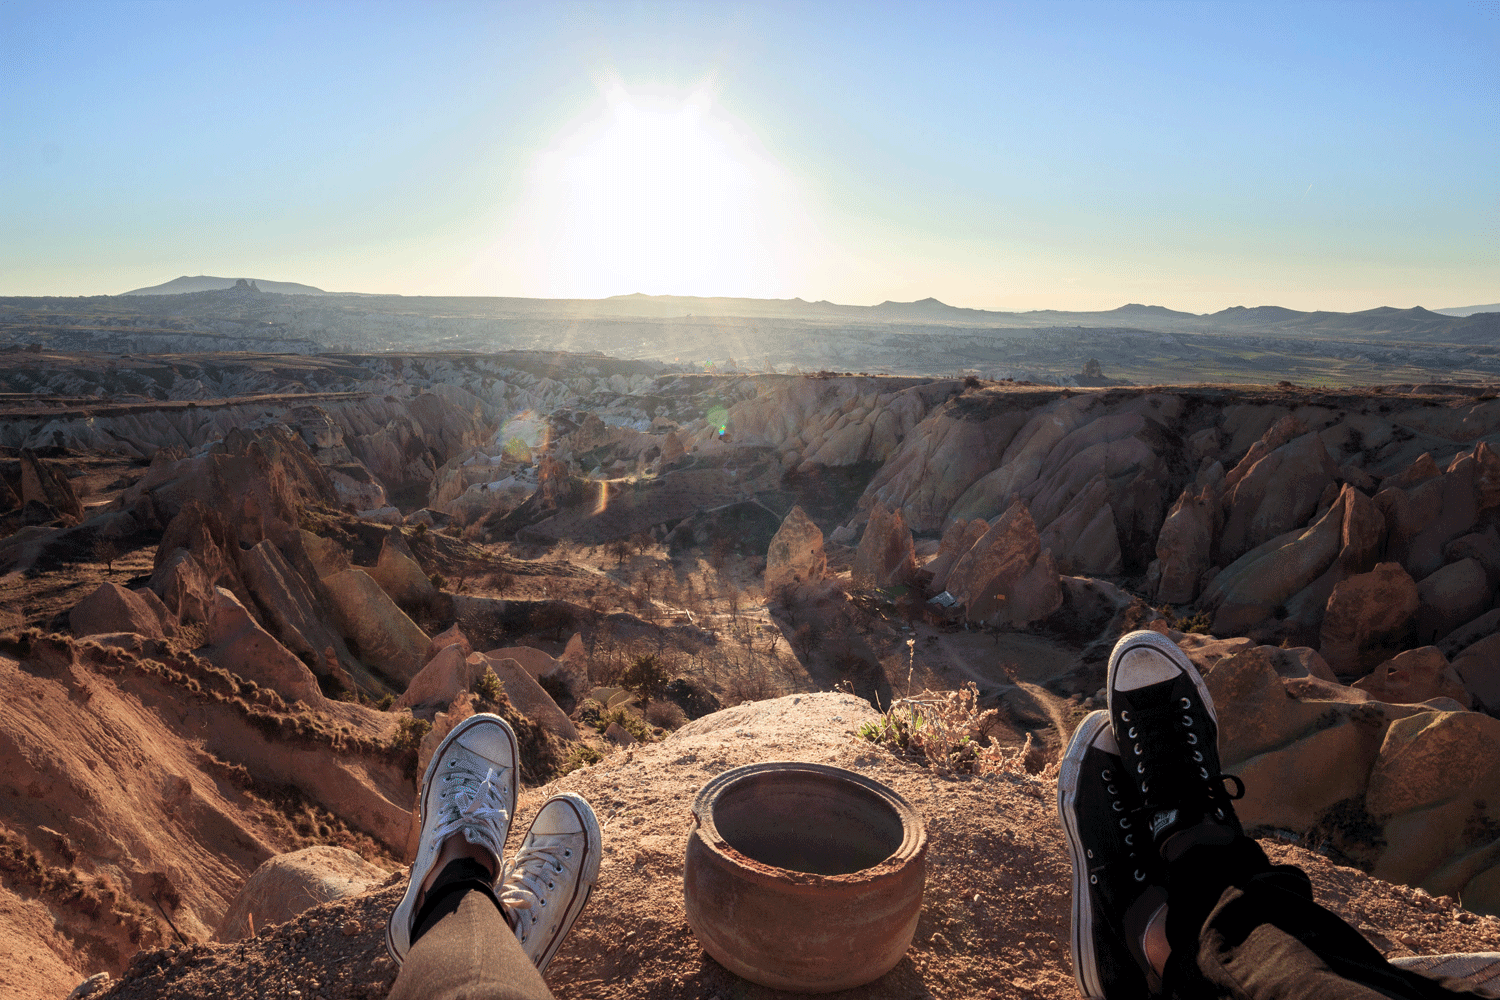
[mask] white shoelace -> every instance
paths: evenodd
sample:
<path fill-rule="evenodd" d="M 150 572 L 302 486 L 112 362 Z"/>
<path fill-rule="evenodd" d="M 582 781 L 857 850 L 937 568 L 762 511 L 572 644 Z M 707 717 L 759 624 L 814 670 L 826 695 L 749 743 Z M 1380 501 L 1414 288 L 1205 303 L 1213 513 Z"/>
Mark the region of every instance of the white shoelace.
<path fill-rule="evenodd" d="M 493 767 L 488 769 L 482 780 L 477 770 L 460 763 L 442 771 L 443 782 L 460 781 L 460 785 L 451 795 L 442 799 L 443 814 L 433 831 L 432 843 L 440 843 L 452 834 L 462 830 L 467 842 L 488 848 L 498 860 L 503 856 L 503 840 L 510 818 L 504 783 Z"/>
<path fill-rule="evenodd" d="M 559 845 L 537 845 L 521 850 L 505 877 L 499 898 L 502 905 L 512 910 L 530 910 L 530 919 L 526 921 L 520 913 L 515 914 L 521 940 L 526 938 L 525 928 L 538 922 L 541 906 L 545 908 L 548 894 L 556 888 L 555 876 L 562 875 L 563 867 L 560 862 L 566 847 Z"/>

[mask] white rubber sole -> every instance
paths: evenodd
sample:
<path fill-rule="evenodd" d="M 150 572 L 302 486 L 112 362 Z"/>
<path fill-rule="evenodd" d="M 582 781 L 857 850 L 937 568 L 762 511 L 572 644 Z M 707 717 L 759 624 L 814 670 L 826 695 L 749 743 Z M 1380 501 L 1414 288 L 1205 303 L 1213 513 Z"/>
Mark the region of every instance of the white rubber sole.
<path fill-rule="evenodd" d="M 1058 783 L 1058 813 L 1072 859 L 1072 898 L 1071 947 L 1075 980 L 1081 994 L 1091 1000 L 1103 1000 L 1105 995 L 1094 956 L 1092 940 L 1093 913 L 1091 896 L 1088 886 L 1088 863 L 1077 825 L 1076 804 L 1083 757 L 1101 730 L 1109 727 L 1109 717 L 1105 712 L 1097 711 L 1086 716 L 1071 739 L 1060 767 Z"/>

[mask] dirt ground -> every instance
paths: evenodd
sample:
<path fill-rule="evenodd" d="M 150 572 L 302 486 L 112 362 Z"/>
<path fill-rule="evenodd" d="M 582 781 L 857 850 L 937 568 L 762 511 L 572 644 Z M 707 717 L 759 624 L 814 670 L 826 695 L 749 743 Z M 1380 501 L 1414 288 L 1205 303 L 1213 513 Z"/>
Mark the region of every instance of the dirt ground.
<path fill-rule="evenodd" d="M 765 1000 L 792 996 L 751 984 L 727 972 L 701 950 L 686 923 L 682 897 L 682 862 L 694 794 L 707 779 L 728 768 L 767 760 L 794 759 L 838 765 L 891 785 L 922 814 L 930 841 L 923 910 L 911 949 L 894 970 L 868 986 L 828 996 L 841 1000 L 976 1000 L 993 997 L 1076 998 L 1069 956 L 1069 864 L 1055 812 L 1055 783 L 1029 776 L 942 777 L 856 737 L 855 728 L 873 712 L 865 702 L 847 695 L 817 693 L 746 705 L 704 718 L 662 742 L 625 751 L 522 796 L 515 829 L 523 829 L 548 794 L 567 789 L 589 798 L 604 825 L 605 859 L 595 896 L 547 973 L 550 987 L 564 1000 L 624 1000 L 634 998 Z M 223 996 L 383 998 L 398 971 L 384 953 L 384 921 L 404 888 L 399 875 L 371 895 L 324 905 L 242 943 L 162 949 L 140 955 L 127 978 L 102 995 L 110 1000 L 206 1000 Z M 1305 866 L 1313 878 L 1317 899 L 1357 927 L 1388 955 L 1494 950 L 1500 939 L 1500 919 L 1463 912 L 1453 900 L 1383 883 L 1294 846 L 1266 841 L 1272 860 Z"/>

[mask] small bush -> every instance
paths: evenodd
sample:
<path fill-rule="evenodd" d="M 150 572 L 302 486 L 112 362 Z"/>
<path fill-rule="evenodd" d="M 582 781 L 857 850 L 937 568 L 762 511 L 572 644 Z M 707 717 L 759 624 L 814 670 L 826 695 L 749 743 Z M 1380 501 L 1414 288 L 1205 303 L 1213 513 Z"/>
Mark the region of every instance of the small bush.
<path fill-rule="evenodd" d="M 1213 618 L 1212 614 L 1206 610 L 1198 612 L 1190 617 L 1181 620 L 1177 626 L 1182 632 L 1205 635 L 1211 635 L 1211 629 Z"/>
<path fill-rule="evenodd" d="M 658 738 L 652 728 L 644 719 L 625 708 L 617 708 L 601 712 L 593 723 L 594 727 L 601 733 L 605 732 L 611 723 L 618 724 L 640 742 L 655 742 Z"/>
<path fill-rule="evenodd" d="M 394 695 L 390 693 L 385 693 L 376 704 L 378 710 L 384 712 L 390 709 L 394 701 Z"/>
<path fill-rule="evenodd" d="M 424 538 L 427 532 L 427 524 L 424 522 L 418 522 L 413 529 L 414 536 L 418 538 Z"/>
<path fill-rule="evenodd" d="M 557 777 L 568 774 L 583 767 L 597 763 L 603 759 L 603 754 L 596 748 L 587 744 L 580 743 L 573 746 L 559 767 Z"/>
<path fill-rule="evenodd" d="M 416 751 L 422 740 L 432 729 L 432 723 L 407 715 L 399 720 L 397 733 L 392 737 L 390 745 L 391 749 L 397 751 Z"/>
<path fill-rule="evenodd" d="M 492 668 L 487 666 L 483 675 L 475 681 L 472 689 L 475 694 L 485 701 L 496 705 L 505 695 L 503 683 L 494 672 Z"/>
<path fill-rule="evenodd" d="M 645 712 L 646 721 L 653 726 L 675 731 L 688 721 L 685 713 L 680 706 L 670 701 L 656 701 L 647 705 Z"/>
<path fill-rule="evenodd" d="M 619 686 L 639 696 L 643 703 L 648 703 L 660 699 L 667 684 L 671 679 L 665 666 L 656 655 L 644 655 L 634 659 L 621 674 L 618 682 Z"/>
<path fill-rule="evenodd" d="M 441 590 L 447 586 L 447 580 L 441 573 L 435 572 L 428 578 L 434 588 Z"/>

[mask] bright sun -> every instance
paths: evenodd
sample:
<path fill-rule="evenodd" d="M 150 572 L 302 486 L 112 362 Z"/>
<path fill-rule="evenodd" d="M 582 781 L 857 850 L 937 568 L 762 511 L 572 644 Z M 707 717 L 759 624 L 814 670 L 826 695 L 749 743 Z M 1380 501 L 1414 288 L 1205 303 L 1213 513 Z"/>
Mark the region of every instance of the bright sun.
<path fill-rule="evenodd" d="M 526 197 L 507 234 L 511 267 L 528 268 L 533 285 L 557 296 L 594 297 L 625 293 L 771 296 L 785 294 L 807 241 L 808 227 L 789 178 L 745 128 L 714 108 L 706 87 L 681 98 L 630 92 L 616 83 L 605 88 L 602 114 L 569 130 L 533 164 Z"/>

